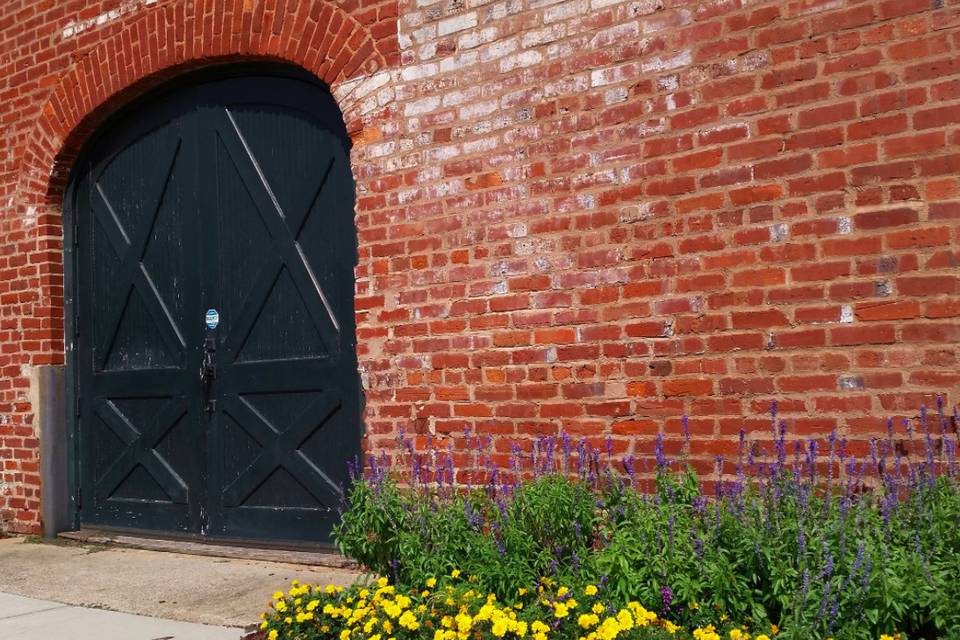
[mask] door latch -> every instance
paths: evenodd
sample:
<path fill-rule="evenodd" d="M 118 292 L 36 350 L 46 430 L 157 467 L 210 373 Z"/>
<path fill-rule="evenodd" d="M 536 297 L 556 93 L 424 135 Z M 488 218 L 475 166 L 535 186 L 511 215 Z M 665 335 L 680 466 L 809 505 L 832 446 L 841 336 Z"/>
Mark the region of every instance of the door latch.
<path fill-rule="evenodd" d="M 216 401 L 212 396 L 212 383 L 216 378 L 217 375 L 215 353 L 216 355 L 216 341 L 215 336 L 210 335 L 205 338 L 203 349 L 203 355 L 200 374 L 202 382 L 204 386 L 204 393 L 207 399 L 205 410 L 208 413 L 214 413 Z"/>

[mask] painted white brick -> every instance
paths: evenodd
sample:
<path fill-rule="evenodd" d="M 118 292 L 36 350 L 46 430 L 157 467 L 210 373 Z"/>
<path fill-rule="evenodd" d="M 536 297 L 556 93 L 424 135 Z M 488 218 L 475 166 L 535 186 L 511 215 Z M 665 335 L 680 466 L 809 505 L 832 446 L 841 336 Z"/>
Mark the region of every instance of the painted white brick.
<path fill-rule="evenodd" d="M 416 65 L 404 67 L 401 72 L 401 78 L 405 81 L 413 81 L 436 75 L 439 70 L 439 65 L 436 63 L 428 63 L 426 64 Z"/>
<path fill-rule="evenodd" d="M 556 41 L 562 38 L 566 35 L 566 23 L 559 23 L 551 26 L 525 33 L 522 37 L 521 42 L 523 48 L 528 48 Z"/>
<path fill-rule="evenodd" d="M 477 26 L 477 12 L 472 12 L 452 17 L 442 20 L 438 23 L 437 30 L 440 37 Z"/>
<path fill-rule="evenodd" d="M 643 62 L 641 68 L 644 73 L 656 73 L 670 70 L 690 65 L 692 61 L 692 56 L 690 50 L 684 50 L 677 53 L 660 56 L 654 58 Z"/>
<path fill-rule="evenodd" d="M 498 108 L 498 101 L 496 99 L 488 101 L 472 103 L 460 109 L 459 113 L 461 120 L 470 120 L 486 116 L 495 112 Z"/>
<path fill-rule="evenodd" d="M 441 59 L 440 64 L 440 69 L 441 73 L 445 73 L 460 70 L 477 64 L 479 59 L 479 54 L 475 51 L 469 51 L 453 56 L 449 56 Z"/>
<path fill-rule="evenodd" d="M 640 34 L 640 28 L 638 22 L 628 22 L 630 23 L 618 24 L 609 28 L 598 31 L 590 41 L 591 48 L 602 48 L 618 42 L 638 38 Z"/>
<path fill-rule="evenodd" d="M 471 86 L 473 87 L 458 91 L 450 91 L 446 92 L 442 99 L 442 103 L 444 107 L 453 107 L 461 105 L 468 101 L 476 99 L 480 94 L 480 89 L 476 86 Z"/>
<path fill-rule="evenodd" d="M 502 59 L 499 66 L 501 72 L 507 72 L 519 68 L 523 68 L 538 64 L 542 61 L 542 54 L 535 50 L 530 50 L 515 54 Z"/>
<path fill-rule="evenodd" d="M 424 162 L 442 162 L 460 156 L 460 147 L 456 145 L 446 145 L 441 147 L 437 147 L 424 151 Z"/>
<path fill-rule="evenodd" d="M 506 2 L 502 2 L 492 5 L 485 11 L 485 16 L 487 20 L 492 21 L 499 20 L 518 13 L 523 9 L 523 5 L 522 0 L 507 0 Z"/>
<path fill-rule="evenodd" d="M 586 74 L 563 78 L 555 81 L 549 82 L 544 85 L 544 95 L 547 97 L 552 97 L 582 92 L 587 90 L 590 86 L 590 80 Z"/>
<path fill-rule="evenodd" d="M 441 107 L 441 98 L 438 96 L 432 96 L 408 103 L 405 105 L 404 115 L 409 116 L 428 113 Z"/>
<path fill-rule="evenodd" d="M 502 40 L 480 48 L 480 61 L 485 63 L 513 53 L 518 48 L 518 38 L 514 37 L 508 39 Z"/>
<path fill-rule="evenodd" d="M 612 5 L 621 3 L 624 0 L 591 0 L 590 6 L 593 11 L 605 8 Z"/>
<path fill-rule="evenodd" d="M 364 152 L 366 157 L 373 158 L 386 156 L 394 153 L 397 144 L 393 141 L 388 141 L 386 142 L 371 144 L 366 146 Z"/>
<path fill-rule="evenodd" d="M 550 7 L 545 10 L 543 16 L 543 20 L 545 24 L 571 19 L 585 14 L 589 9 L 589 4 L 588 0 L 572 0 L 572 1 Z"/>
<path fill-rule="evenodd" d="M 487 44 L 496 40 L 498 36 L 498 29 L 495 27 L 488 27 L 481 29 L 466 33 L 459 36 L 457 42 L 458 46 L 458 50 L 471 49 L 483 44 Z"/>
<path fill-rule="evenodd" d="M 466 141 L 462 144 L 464 154 L 470 154 L 491 151 L 495 149 L 501 144 L 499 136 L 490 137 Z"/>
<path fill-rule="evenodd" d="M 633 16 L 638 16 L 649 15 L 664 8 L 664 0 L 636 0 L 629 5 L 629 14 Z"/>
<path fill-rule="evenodd" d="M 626 63 L 619 65 L 595 70 L 591 72 L 591 86 L 598 87 L 633 80 L 638 76 L 639 71 L 637 63 Z"/>
<path fill-rule="evenodd" d="M 415 43 L 420 44 L 436 39 L 437 35 L 437 26 L 434 24 L 428 24 L 410 32 L 410 37 Z"/>

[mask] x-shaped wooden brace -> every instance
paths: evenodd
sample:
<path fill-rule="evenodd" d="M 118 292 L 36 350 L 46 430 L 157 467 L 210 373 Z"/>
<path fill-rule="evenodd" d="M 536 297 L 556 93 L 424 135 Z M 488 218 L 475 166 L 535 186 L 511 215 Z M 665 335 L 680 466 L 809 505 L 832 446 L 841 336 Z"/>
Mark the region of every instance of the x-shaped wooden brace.
<path fill-rule="evenodd" d="M 338 344 L 339 324 L 314 272 L 311 268 L 298 242 L 299 235 L 310 211 L 322 193 L 334 161 L 332 156 L 321 173 L 322 179 L 306 209 L 289 215 L 281 206 L 252 151 L 229 110 L 224 107 L 217 128 L 218 133 L 269 234 L 273 249 L 264 260 L 245 297 L 239 313 L 225 342 L 225 351 L 235 356 L 244 345 L 282 270 L 285 265 L 315 327 L 331 350 Z"/>
<path fill-rule="evenodd" d="M 245 399 L 237 396 L 227 398 L 225 410 L 240 426 L 258 442 L 262 449 L 256 457 L 223 492 L 223 504 L 227 507 L 241 506 L 266 479 L 278 468 L 285 468 L 320 504 L 330 507 L 336 504 L 341 494 L 340 488 L 315 464 L 298 449 L 303 442 L 340 407 L 340 399 L 325 393 L 307 404 L 288 428 L 282 432 Z"/>
<path fill-rule="evenodd" d="M 176 397 L 170 399 L 164 407 L 142 431 L 137 429 L 112 401 L 100 398 L 94 405 L 94 411 L 125 445 L 123 452 L 116 458 L 96 484 L 98 497 L 104 499 L 111 496 L 137 465 L 141 464 L 169 497 L 171 502 L 178 504 L 186 504 L 188 500 L 188 488 L 186 483 L 154 448 L 187 412 L 183 401 Z"/>
<path fill-rule="evenodd" d="M 177 357 L 185 347 L 184 338 L 171 312 L 163 300 L 155 283 L 143 262 L 143 258 L 150 239 L 182 144 L 177 140 L 173 149 L 164 156 L 168 158 L 163 171 L 144 173 L 153 178 L 144 190 L 143 206 L 151 209 L 150 217 L 135 230 L 133 237 L 128 233 L 99 183 L 95 184 L 96 198 L 90 203 L 95 215 L 105 231 L 109 241 L 121 261 L 121 265 L 116 273 L 117 283 L 103 306 L 111 315 L 107 324 L 107 337 L 99 365 L 101 369 L 105 366 L 120 327 L 120 323 L 134 289 L 138 291 L 160 333 L 170 354 Z"/>

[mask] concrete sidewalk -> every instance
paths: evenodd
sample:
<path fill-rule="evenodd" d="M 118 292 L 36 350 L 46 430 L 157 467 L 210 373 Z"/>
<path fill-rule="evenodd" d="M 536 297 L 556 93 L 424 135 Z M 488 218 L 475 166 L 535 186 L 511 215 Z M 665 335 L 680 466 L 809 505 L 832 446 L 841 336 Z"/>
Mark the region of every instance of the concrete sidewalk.
<path fill-rule="evenodd" d="M 242 629 L 203 625 L 66 605 L 54 602 L 0 593 L 0 637 L 22 640 L 238 640 L 243 636 Z"/>
<path fill-rule="evenodd" d="M 44 544 L 21 538 L 0 539 L 0 592 L 70 605 L 121 612 L 154 618 L 222 627 L 242 628 L 256 623 L 274 591 L 288 589 L 291 581 L 349 584 L 360 575 L 355 571 L 303 565 L 179 554 L 175 553 L 75 544 Z M 7 628 L 0 625 L 0 638 L 13 637 L 1 632 Z M 172 636 L 168 633 L 150 637 Z M 44 636 L 54 640 L 61 636 Z"/>

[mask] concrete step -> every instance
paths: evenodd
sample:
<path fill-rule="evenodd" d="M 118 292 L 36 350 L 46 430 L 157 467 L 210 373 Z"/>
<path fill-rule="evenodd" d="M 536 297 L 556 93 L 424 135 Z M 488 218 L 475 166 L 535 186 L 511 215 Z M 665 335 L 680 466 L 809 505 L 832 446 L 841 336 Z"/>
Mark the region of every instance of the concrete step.
<path fill-rule="evenodd" d="M 81 528 L 80 530 L 63 532 L 57 535 L 62 539 L 96 545 L 113 546 L 195 555 L 317 566 L 341 569 L 359 569 L 358 564 L 329 548 L 308 549 L 255 547 L 204 541 L 191 539 L 164 538 L 91 528 Z"/>

